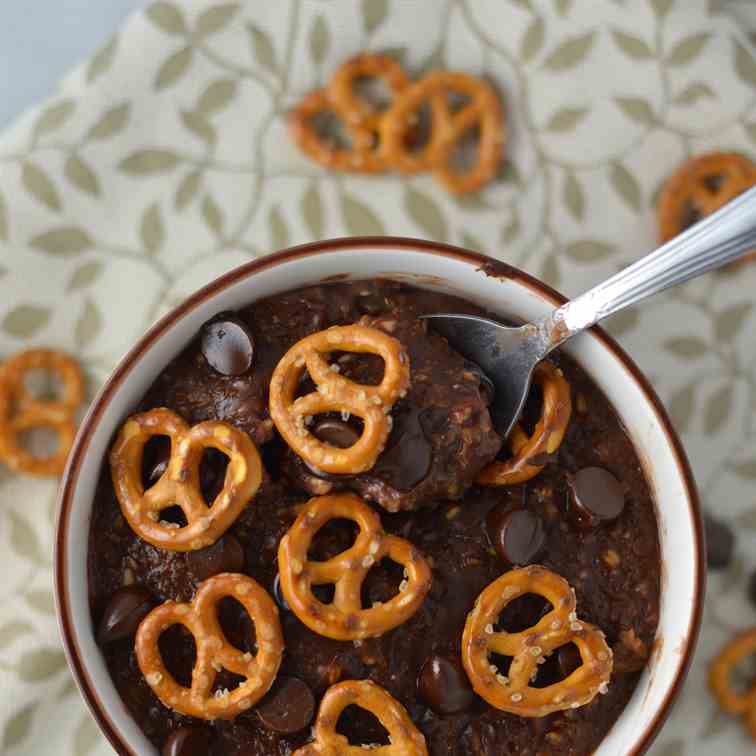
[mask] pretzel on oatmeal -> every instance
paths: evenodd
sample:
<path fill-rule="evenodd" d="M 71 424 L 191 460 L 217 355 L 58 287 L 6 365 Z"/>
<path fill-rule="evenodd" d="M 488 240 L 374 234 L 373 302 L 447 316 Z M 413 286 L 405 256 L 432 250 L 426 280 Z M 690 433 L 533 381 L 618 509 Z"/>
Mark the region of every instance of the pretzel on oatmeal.
<path fill-rule="evenodd" d="M 323 697 L 313 731 L 314 741 L 294 752 L 293 756 L 335 756 L 339 754 L 354 756 L 364 753 L 377 754 L 381 756 L 427 756 L 428 752 L 424 736 L 415 726 L 404 707 L 383 688 L 368 680 L 341 682 L 329 688 Z M 337 732 L 336 726 L 343 711 L 350 705 L 355 705 L 373 714 L 389 734 L 390 745 L 380 746 L 373 745 L 351 746 L 347 737 Z"/>
<path fill-rule="evenodd" d="M 741 693 L 735 690 L 732 686 L 731 678 L 734 668 L 744 659 L 749 656 L 756 655 L 756 627 L 737 636 L 724 647 L 714 660 L 711 666 L 709 676 L 709 685 L 714 695 L 722 708 L 729 713 L 744 716 L 746 725 L 752 738 L 756 741 L 756 682 L 752 685 L 748 691 Z"/>
<path fill-rule="evenodd" d="M 405 394 L 410 382 L 409 357 L 399 341 L 377 329 L 356 325 L 333 327 L 306 337 L 298 342 L 281 358 L 271 377 L 269 400 L 270 415 L 283 438 L 294 452 L 317 470 L 337 474 L 358 474 L 371 468 L 384 448 L 392 426 L 392 418 L 388 415 L 394 402 Z M 309 417 L 328 412 L 347 412 L 363 420 L 363 432 L 359 440 L 349 448 L 340 448 L 321 441 L 308 430 Z M 383 379 L 379 385 L 369 385 L 356 383 L 338 374 L 338 365 L 329 365 L 325 357 L 334 351 L 373 353 L 383 358 L 385 366 Z M 317 387 L 317 391 L 295 399 L 296 392 L 305 369 Z"/>
<path fill-rule="evenodd" d="M 438 71 L 430 73 L 405 90 L 382 119 L 380 125 L 380 153 L 388 164 L 405 174 L 431 170 L 435 178 L 452 193 L 460 194 L 475 190 L 494 178 L 503 155 L 505 133 L 501 108 L 495 92 L 487 82 L 463 73 Z M 475 160 L 472 166 L 464 172 L 456 171 L 453 164 L 454 152 L 467 134 L 475 129 L 479 132 Z M 429 104 L 431 117 L 430 132 L 427 144 L 417 150 L 408 136 L 419 120 L 419 112 L 425 104 Z M 470 100 L 454 111 L 449 103 L 449 97 L 461 96 Z"/>
<path fill-rule="evenodd" d="M 379 636 L 407 621 L 422 604 L 431 586 L 431 571 L 427 562 L 410 542 L 384 532 L 379 516 L 359 497 L 349 492 L 318 497 L 310 500 L 279 544 L 278 558 L 281 587 L 287 602 L 299 619 L 316 633 L 337 640 L 355 640 Z M 405 579 L 399 587 L 399 593 L 388 601 L 363 610 L 361 594 L 362 585 L 370 569 L 385 557 L 405 567 Z M 355 521 L 360 530 L 355 542 L 349 549 L 324 562 L 308 560 L 308 551 L 318 531 L 331 520 L 341 518 Z M 312 586 L 334 584 L 335 592 L 332 604 L 323 604 L 313 595 Z"/>
<path fill-rule="evenodd" d="M 536 426 L 532 436 L 528 436 L 519 424 L 515 425 L 508 441 L 514 456 L 505 461 L 495 461 L 483 469 L 477 480 L 480 485 L 501 486 L 512 485 L 524 482 L 536 476 L 543 469 L 543 465 L 534 464 L 532 460 L 544 454 L 554 454 L 561 444 L 567 429 L 571 415 L 572 407 L 570 387 L 561 370 L 546 361 L 536 365 L 533 379 L 541 388 L 543 395 L 543 404 L 542 415 Z"/>
<path fill-rule="evenodd" d="M 563 578 L 541 566 L 535 565 L 508 572 L 490 584 L 480 595 L 467 619 L 462 640 L 462 662 L 475 692 L 495 708 L 525 717 L 542 717 L 556 711 L 579 707 L 589 703 L 599 692 L 606 693 L 613 666 L 612 652 L 599 628 L 577 619 L 575 593 Z M 495 630 L 499 615 L 509 603 L 518 597 L 529 593 L 540 595 L 554 606 L 536 625 L 516 633 Z M 556 649 L 573 642 L 581 653 L 582 665 L 560 682 L 541 688 L 531 686 L 541 662 Z M 513 658 L 508 672 L 501 671 L 488 659 L 491 652 Z"/>
<path fill-rule="evenodd" d="M 715 152 L 693 158 L 683 163 L 666 182 L 659 201 L 658 215 L 660 241 L 665 242 L 673 238 L 701 219 L 711 214 L 742 193 L 756 184 L 756 164 L 740 154 Z"/>
<path fill-rule="evenodd" d="M 373 54 L 362 54 L 348 61 L 337 69 L 327 89 L 316 91 L 306 96 L 289 117 L 289 125 L 292 135 L 302 151 L 318 163 L 330 169 L 366 173 L 384 172 L 388 166 L 377 150 L 378 125 L 382 115 L 372 104 L 357 94 L 354 89 L 355 80 L 362 77 L 372 77 L 384 80 L 394 96 L 408 87 L 408 79 L 398 63 L 388 56 Z M 349 147 L 340 148 L 319 134 L 316 122 L 318 117 L 329 112 L 334 113 L 342 122 L 351 142 Z"/>
<path fill-rule="evenodd" d="M 111 451 L 110 458 L 112 481 L 123 514 L 130 526 L 139 537 L 157 547 L 173 551 L 191 551 L 207 547 L 219 539 L 255 495 L 262 480 L 262 464 L 255 445 L 246 433 L 220 421 L 205 421 L 190 428 L 180 416 L 165 408 L 158 408 L 130 417 L 124 424 Z M 205 448 L 215 448 L 230 458 L 223 488 L 210 505 L 206 503 L 200 489 L 199 468 Z M 168 436 L 171 441 L 171 455 L 164 473 L 154 485 L 145 491 L 142 481 L 141 467 L 145 445 L 153 436 Z M 187 521 L 186 526 L 160 521 L 160 512 L 175 505 L 181 508 Z"/>
<path fill-rule="evenodd" d="M 75 415 L 84 398 L 84 381 L 80 367 L 71 357 L 60 352 L 46 349 L 35 349 L 22 352 L 9 359 L 0 370 L 0 460 L 16 471 L 37 476 L 57 476 L 62 474 L 76 434 Z M 63 384 L 63 397 L 58 400 L 36 399 L 25 386 L 26 375 L 35 370 L 42 370 L 59 375 Z M 50 456 L 37 456 L 23 447 L 19 439 L 19 435 L 36 428 L 51 428 L 57 433 L 57 450 Z"/>
<path fill-rule="evenodd" d="M 203 581 L 190 604 L 169 601 L 152 610 L 139 626 L 134 644 L 140 669 L 150 687 L 165 706 L 181 714 L 206 720 L 231 719 L 255 705 L 268 691 L 276 678 L 284 650 L 284 642 L 275 602 L 255 580 L 243 574 L 223 573 Z M 190 688 L 180 685 L 166 668 L 159 649 L 159 639 L 162 633 L 176 624 L 182 624 L 192 635 L 197 649 Z M 257 654 L 240 650 L 228 642 L 218 620 L 218 603 L 226 597 L 232 597 L 242 605 L 254 624 Z M 246 679 L 235 690 L 213 690 L 216 678 L 222 668 Z"/>

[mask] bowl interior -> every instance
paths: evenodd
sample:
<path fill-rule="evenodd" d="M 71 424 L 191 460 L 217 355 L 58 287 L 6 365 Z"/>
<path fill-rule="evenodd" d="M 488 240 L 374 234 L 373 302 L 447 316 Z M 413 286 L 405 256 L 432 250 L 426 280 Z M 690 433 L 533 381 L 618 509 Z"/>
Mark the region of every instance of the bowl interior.
<path fill-rule="evenodd" d="M 392 277 L 427 288 L 458 294 L 506 318 L 528 320 L 543 316 L 555 303 L 541 287 L 524 277 L 494 277 L 480 269 L 480 261 L 446 249 L 430 255 L 425 245 L 374 240 L 368 243 L 322 244 L 318 250 L 295 251 L 283 259 L 262 261 L 253 272 L 241 268 L 206 288 L 163 321 L 126 357 L 95 401 L 80 434 L 64 481 L 58 534 L 57 579 L 59 614 L 71 661 L 85 696 L 106 733 L 123 750 L 124 741 L 135 755 L 158 754 L 132 720 L 117 693 L 96 644 L 89 614 L 87 591 L 87 545 L 91 506 L 100 469 L 110 442 L 121 423 L 167 363 L 178 354 L 205 321 L 221 310 L 238 308 L 260 298 L 326 279 Z M 660 622 L 652 662 L 646 669 L 630 703 L 596 753 L 602 756 L 626 754 L 645 747 L 672 690 L 677 687 L 689 657 L 698 622 L 701 596 L 700 529 L 694 490 L 668 423 L 635 375 L 633 366 L 617 356 L 612 346 L 597 334 L 584 334 L 572 340 L 565 349 L 603 390 L 617 410 L 640 454 L 655 494 L 663 562 Z"/>

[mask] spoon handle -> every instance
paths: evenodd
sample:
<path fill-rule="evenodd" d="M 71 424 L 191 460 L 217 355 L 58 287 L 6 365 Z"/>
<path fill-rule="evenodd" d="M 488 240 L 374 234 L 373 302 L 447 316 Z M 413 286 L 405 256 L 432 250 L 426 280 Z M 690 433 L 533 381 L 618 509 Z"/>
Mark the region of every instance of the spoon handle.
<path fill-rule="evenodd" d="M 608 316 L 647 297 L 727 264 L 750 252 L 756 251 L 756 186 L 658 249 L 587 292 L 557 309 L 537 325 L 544 355 L 572 336 Z"/>

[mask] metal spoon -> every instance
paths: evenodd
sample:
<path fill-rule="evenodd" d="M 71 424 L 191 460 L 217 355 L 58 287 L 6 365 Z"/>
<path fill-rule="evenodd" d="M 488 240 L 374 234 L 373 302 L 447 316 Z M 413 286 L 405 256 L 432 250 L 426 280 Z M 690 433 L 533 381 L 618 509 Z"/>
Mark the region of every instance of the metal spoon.
<path fill-rule="evenodd" d="M 579 297 L 563 305 L 541 320 L 518 327 L 507 327 L 486 318 L 459 314 L 436 314 L 427 316 L 433 329 L 447 338 L 453 347 L 465 357 L 478 364 L 494 385 L 495 395 L 492 411 L 495 426 L 502 435 L 508 435 L 519 416 L 527 396 L 535 366 L 553 350 L 567 340 L 606 317 L 647 297 L 727 264 L 756 249 L 756 187 L 749 190 L 685 232 L 660 247 L 655 251 Z"/>

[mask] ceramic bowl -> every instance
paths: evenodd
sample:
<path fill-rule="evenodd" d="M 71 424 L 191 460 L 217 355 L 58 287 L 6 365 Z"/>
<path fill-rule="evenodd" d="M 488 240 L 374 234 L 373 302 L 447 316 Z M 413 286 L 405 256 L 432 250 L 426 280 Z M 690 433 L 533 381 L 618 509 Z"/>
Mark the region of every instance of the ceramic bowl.
<path fill-rule="evenodd" d="M 157 750 L 149 743 L 121 701 L 96 644 L 89 610 L 87 580 L 87 539 L 96 484 L 109 445 L 119 427 L 163 368 L 184 348 L 205 321 L 220 311 L 241 307 L 261 298 L 318 282 L 383 276 L 459 295 L 509 320 L 537 319 L 564 300 L 559 294 L 526 274 L 478 254 L 456 248 L 411 239 L 363 238 L 327 241 L 290 249 L 241 267 L 217 279 L 160 320 L 122 360 L 95 399 L 81 427 L 62 482 L 56 535 L 55 580 L 58 617 L 69 663 L 83 695 L 103 731 L 119 753 L 135 756 L 156 756 Z M 610 399 L 635 444 L 655 494 L 663 564 L 659 629 L 653 654 L 627 707 L 597 750 L 597 756 L 642 754 L 653 740 L 678 693 L 694 648 L 701 618 L 705 573 L 700 509 L 695 484 L 684 451 L 666 413 L 646 378 L 616 343 L 599 328 L 573 339 L 565 348 Z"/>

